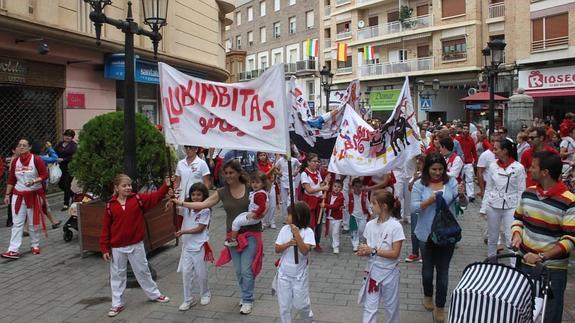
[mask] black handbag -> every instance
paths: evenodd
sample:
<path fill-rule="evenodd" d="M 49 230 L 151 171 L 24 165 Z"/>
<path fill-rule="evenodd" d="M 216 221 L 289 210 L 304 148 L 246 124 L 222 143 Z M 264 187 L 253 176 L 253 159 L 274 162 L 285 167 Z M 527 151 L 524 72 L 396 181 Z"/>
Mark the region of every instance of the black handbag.
<path fill-rule="evenodd" d="M 436 213 L 433 221 L 429 238 L 435 245 L 445 245 L 454 244 L 460 241 L 462 237 L 462 229 L 451 212 L 444 198 L 441 195 L 437 197 L 436 204 Z"/>

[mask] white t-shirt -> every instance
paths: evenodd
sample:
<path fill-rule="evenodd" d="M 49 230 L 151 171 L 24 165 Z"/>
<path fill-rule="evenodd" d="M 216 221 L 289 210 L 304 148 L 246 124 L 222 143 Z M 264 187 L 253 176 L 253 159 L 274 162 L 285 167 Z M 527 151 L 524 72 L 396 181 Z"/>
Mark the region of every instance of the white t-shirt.
<path fill-rule="evenodd" d="M 392 243 L 405 240 L 405 237 L 402 226 L 396 218 L 391 217 L 386 221 L 382 223 L 378 223 L 378 218 L 370 220 L 366 225 L 364 232 L 364 236 L 366 239 L 367 245 L 373 248 L 385 250 L 392 250 Z M 396 267 L 399 262 L 399 259 L 391 259 L 379 256 L 370 257 L 370 264 L 374 264 L 380 269 L 392 269 Z"/>
<path fill-rule="evenodd" d="M 571 137 L 563 137 L 563 139 L 560 144 L 560 149 L 561 149 L 565 148 L 570 155 L 566 158 L 564 160 L 568 161 L 572 161 L 571 162 L 575 160 L 575 153 L 574 155 L 575 149 L 575 140 Z"/>
<path fill-rule="evenodd" d="M 191 210 L 185 207 L 184 212 L 182 226 L 182 230 L 188 230 L 193 229 L 199 226 L 199 224 L 209 225 L 211 213 L 210 209 L 203 209 L 199 211 Z M 183 245 L 186 250 L 195 251 L 199 251 L 205 242 L 209 240 L 209 231 L 207 227 L 200 233 L 192 234 L 182 234 Z"/>
<path fill-rule="evenodd" d="M 280 179 L 281 187 L 285 188 L 289 188 L 288 164 L 288 162 L 284 157 L 280 157 L 279 161 L 276 161 L 276 165 L 279 169 L 280 175 L 281 173 Z M 292 175 L 296 175 L 293 179 L 294 183 L 294 187 L 297 186 L 298 177 L 297 173 L 299 168 L 301 164 L 296 158 L 292 157 L 291 159 L 292 171 Z"/>
<path fill-rule="evenodd" d="M 318 170 L 318 180 L 315 184 L 308 174 L 304 171 L 301 175 L 301 184 L 309 184 L 312 189 L 316 189 L 320 187 L 321 185 L 322 180 L 321 176 Z M 306 193 L 305 194 L 312 196 L 321 197 L 322 195 L 322 191 L 318 191 L 310 194 Z"/>
<path fill-rule="evenodd" d="M 361 202 L 361 194 L 359 195 L 355 194 L 352 194 L 354 200 L 353 201 L 353 206 L 352 215 L 357 218 L 361 218 L 365 219 L 366 217 L 366 215 L 364 214 Z M 366 201 L 366 203 L 370 203 L 368 202 Z"/>
<path fill-rule="evenodd" d="M 294 259 L 294 248 L 290 247 L 283 251 L 281 255 L 280 265 L 279 266 L 278 271 L 282 274 L 294 277 L 299 277 L 304 274 L 307 267 L 307 256 L 302 254 L 298 248 L 298 264 L 295 264 Z M 279 245 L 287 243 L 294 238 L 290 225 L 284 225 L 279 233 L 275 243 Z M 308 227 L 300 230 L 300 234 L 305 244 L 308 245 L 315 246 L 315 238 L 313 230 Z"/>
<path fill-rule="evenodd" d="M 478 168 L 482 168 L 484 169 L 483 174 L 483 178 L 486 182 L 489 175 L 489 166 L 496 160 L 495 156 L 491 150 L 485 150 L 480 156 L 478 160 L 477 165 Z"/>
<path fill-rule="evenodd" d="M 176 176 L 180 177 L 180 187 L 182 190 L 179 197 L 179 201 L 184 201 L 184 199 L 189 197 L 189 190 L 192 185 L 198 182 L 203 182 L 203 176 L 210 175 L 210 172 L 207 163 L 203 160 L 196 156 L 196 157 L 191 164 L 188 164 L 185 158 L 179 161 L 175 173 Z"/>

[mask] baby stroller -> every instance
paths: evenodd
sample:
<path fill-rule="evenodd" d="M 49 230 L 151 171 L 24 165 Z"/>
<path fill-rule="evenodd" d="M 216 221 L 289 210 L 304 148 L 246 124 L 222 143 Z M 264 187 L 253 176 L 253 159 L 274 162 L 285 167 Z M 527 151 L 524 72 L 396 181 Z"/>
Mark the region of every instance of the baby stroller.
<path fill-rule="evenodd" d="M 80 204 L 93 200 L 93 197 L 89 194 L 83 193 L 75 194 L 74 201 L 70 207 L 68 211 L 69 217 L 65 224 L 63 226 L 63 240 L 66 242 L 70 242 L 73 237 L 73 233 L 72 229 L 78 232 L 78 226 L 77 209 Z"/>
<path fill-rule="evenodd" d="M 477 262 L 467 266 L 460 281 L 452 293 L 449 312 L 449 323 L 483 322 L 488 323 L 521 323 L 544 322 L 545 307 L 550 290 L 549 283 L 549 274 L 543 265 L 538 264 L 530 275 L 508 265 L 497 263 L 498 259 L 507 258 L 516 258 L 516 263 L 521 263 L 522 255 L 515 253 L 510 253 L 488 258 L 483 262 Z"/>

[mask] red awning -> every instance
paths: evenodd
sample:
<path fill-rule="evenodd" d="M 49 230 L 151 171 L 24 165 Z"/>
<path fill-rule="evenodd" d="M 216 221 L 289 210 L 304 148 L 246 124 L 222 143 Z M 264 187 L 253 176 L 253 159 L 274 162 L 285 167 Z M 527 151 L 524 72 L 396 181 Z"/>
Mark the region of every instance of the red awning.
<path fill-rule="evenodd" d="M 460 101 L 469 102 L 488 102 L 490 98 L 489 97 L 489 92 L 478 92 L 476 94 L 462 98 Z M 508 101 L 508 98 L 498 95 L 495 94 L 494 99 L 495 97 L 495 101 Z"/>
<path fill-rule="evenodd" d="M 525 91 L 525 95 L 526 94 L 533 97 L 547 97 L 568 96 L 575 96 L 575 88 L 562 88 L 558 89 L 551 89 L 533 90 L 529 90 Z"/>

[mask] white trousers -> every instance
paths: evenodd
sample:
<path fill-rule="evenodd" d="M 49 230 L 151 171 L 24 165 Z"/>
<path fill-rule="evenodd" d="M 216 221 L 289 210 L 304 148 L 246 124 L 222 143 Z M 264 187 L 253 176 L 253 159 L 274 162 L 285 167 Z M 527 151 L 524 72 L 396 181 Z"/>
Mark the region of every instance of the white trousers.
<path fill-rule="evenodd" d="M 495 256 L 497 253 L 497 248 L 501 224 L 502 226 L 501 231 L 504 238 L 503 242 L 506 247 L 510 247 L 511 243 L 511 227 L 514 217 L 514 213 L 515 209 L 497 209 L 487 205 L 486 212 L 487 219 L 488 225 L 488 257 Z"/>
<path fill-rule="evenodd" d="M 26 219 L 28 219 L 29 234 L 31 247 L 39 247 L 39 226 L 33 226 L 33 209 L 28 209 L 24 200 L 23 199 L 18 213 L 16 213 L 15 208 L 16 201 L 17 197 L 16 195 L 12 195 L 11 205 L 13 217 L 13 225 L 11 229 L 11 237 L 9 246 L 8 251 L 18 252 L 21 245 L 22 244 L 23 230 Z"/>
<path fill-rule="evenodd" d="M 127 262 L 129 261 L 136 279 L 146 295 L 150 300 L 154 300 L 161 296 L 161 294 L 156 284 L 153 280 L 149 269 L 143 242 L 139 242 L 125 247 L 116 248 L 112 248 L 112 260 L 110 264 L 110 279 L 112 295 L 112 307 L 123 306 L 125 303 L 123 298 L 123 294 L 126 287 L 127 275 Z"/>
<path fill-rule="evenodd" d="M 342 190 L 344 197 L 343 217 L 343 230 L 349 231 L 349 226 L 350 214 L 348 210 L 349 200 L 349 189 L 344 189 Z"/>
<path fill-rule="evenodd" d="M 192 302 L 192 290 L 193 282 L 197 280 L 200 290 L 201 297 L 209 296 L 210 292 L 208 286 L 208 271 L 207 264 L 204 259 L 205 255 L 205 249 L 202 247 L 200 251 L 190 251 L 183 248 L 178 268 L 178 272 L 182 272 L 183 286 L 184 302 Z"/>
<path fill-rule="evenodd" d="M 474 164 L 470 163 L 464 165 L 462 171 L 462 177 L 465 183 L 465 187 L 466 195 L 469 198 L 475 198 L 474 187 L 474 170 L 473 165 Z"/>
<path fill-rule="evenodd" d="M 268 202 L 269 204 L 268 209 L 265 215 L 262 219 L 262 224 L 267 225 L 275 224 L 275 220 L 276 202 L 276 197 L 275 184 L 271 184 L 271 188 L 268 192 L 269 201 Z"/>
<path fill-rule="evenodd" d="M 234 219 L 232 223 L 232 231 L 239 231 L 242 226 L 254 225 L 262 221 L 261 219 L 248 219 L 247 217 L 250 212 L 243 212 Z"/>
<path fill-rule="evenodd" d="M 280 208 L 282 219 L 284 222 L 286 220 L 287 216 L 287 209 L 288 207 L 291 203 L 290 197 L 289 188 L 285 188 L 280 186 L 280 194 L 281 204 Z"/>
<path fill-rule="evenodd" d="M 329 219 L 330 223 L 330 235 L 332 243 L 332 248 L 334 249 L 339 248 L 340 244 L 340 232 L 342 224 L 342 220 Z"/>
<path fill-rule="evenodd" d="M 358 247 L 360 240 L 363 236 L 363 235 L 367 221 L 366 221 L 365 217 L 355 217 L 355 219 L 357 223 L 357 230 L 352 232 L 352 243 L 353 249 L 359 248 Z"/>
<path fill-rule="evenodd" d="M 292 306 L 299 312 L 300 320 L 303 322 L 312 322 L 311 311 L 311 303 L 309 293 L 308 275 L 307 272 L 299 278 L 289 276 L 285 276 L 279 273 L 277 275 L 277 290 L 278 303 L 280 311 L 280 318 L 283 323 L 291 323 L 292 319 L 291 312 Z"/>
<path fill-rule="evenodd" d="M 371 293 L 367 291 L 367 286 L 365 286 L 364 311 L 363 312 L 363 323 L 377 323 L 377 314 L 380 303 L 383 305 L 384 318 L 386 323 L 399 323 L 399 288 L 400 274 L 398 269 L 396 268 L 393 273 L 378 285 L 379 291 Z M 363 284 L 368 284 L 367 279 Z"/>
<path fill-rule="evenodd" d="M 405 178 L 397 177 L 397 181 L 394 185 L 394 192 L 400 203 L 401 207 L 401 215 L 402 219 L 409 219 L 411 215 L 410 207 L 411 199 L 411 191 L 409 191 L 409 184 L 410 178 Z"/>

